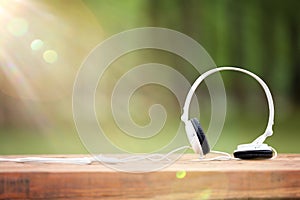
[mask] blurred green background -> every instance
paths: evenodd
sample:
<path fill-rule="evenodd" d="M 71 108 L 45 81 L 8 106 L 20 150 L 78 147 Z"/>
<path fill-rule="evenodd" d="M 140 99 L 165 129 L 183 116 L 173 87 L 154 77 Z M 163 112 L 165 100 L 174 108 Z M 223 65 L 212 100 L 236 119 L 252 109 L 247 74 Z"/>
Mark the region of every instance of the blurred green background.
<path fill-rule="evenodd" d="M 265 80 L 274 96 L 275 108 L 275 118 L 274 135 L 267 140 L 268 144 L 276 148 L 279 153 L 300 153 L 299 141 L 300 97 L 300 1 L 261 0 L 244 1 L 222 0 L 82 0 L 34 0 L 23 1 L 11 0 L 0 0 L 0 154 L 16 154 L 87 153 L 78 136 L 72 116 L 72 89 L 76 74 L 83 60 L 95 46 L 114 34 L 134 28 L 151 26 L 169 28 L 183 33 L 191 37 L 204 47 L 218 66 L 231 65 L 240 66 L 257 74 Z M 237 144 L 250 142 L 263 132 L 268 118 L 267 103 L 262 90 L 258 84 L 249 77 L 231 72 L 223 72 L 222 76 L 226 87 L 227 101 L 227 117 L 223 131 L 214 149 L 232 152 Z M 151 62 L 162 63 L 177 69 L 192 83 L 199 76 L 198 72 L 184 60 L 173 54 L 156 50 L 143 50 L 126 55 L 114 62 L 100 83 L 104 85 L 104 91 L 98 91 L 97 95 L 106 96 L 107 102 L 98 102 L 97 108 L 105 107 L 107 117 L 104 123 L 111 137 L 118 140 L 116 132 L 120 132 L 113 122 L 108 104 L 112 87 L 123 73 L 139 64 Z M 174 96 L 163 87 L 153 86 L 144 86 L 136 96 L 131 109 L 133 118 L 140 126 L 149 123 L 148 107 L 156 102 L 162 104 L 168 113 L 168 118 L 161 134 L 165 139 L 164 143 L 171 139 L 173 133 L 178 126 L 181 110 Z M 210 100 L 204 83 L 197 91 L 201 114 L 201 123 L 206 131 L 210 118 Z M 134 146 L 134 141 L 119 141 Z"/>

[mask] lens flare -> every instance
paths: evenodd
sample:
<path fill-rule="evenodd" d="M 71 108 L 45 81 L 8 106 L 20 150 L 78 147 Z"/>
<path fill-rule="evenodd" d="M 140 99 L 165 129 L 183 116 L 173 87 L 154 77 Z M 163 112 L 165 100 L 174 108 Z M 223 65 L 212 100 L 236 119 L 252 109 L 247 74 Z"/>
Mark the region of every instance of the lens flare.
<path fill-rule="evenodd" d="M 39 50 L 43 47 L 44 43 L 43 41 L 39 39 L 36 39 L 32 41 L 31 45 L 31 49 L 35 51 Z"/>
<path fill-rule="evenodd" d="M 14 18 L 8 23 L 7 27 L 8 31 L 13 35 L 17 37 L 19 37 L 25 35 L 28 31 L 28 22 L 23 18 Z"/>
<path fill-rule="evenodd" d="M 202 191 L 201 192 L 199 196 L 199 199 L 206 200 L 206 199 L 210 199 L 212 191 L 210 189 L 206 189 Z"/>
<path fill-rule="evenodd" d="M 77 69 L 86 55 L 103 37 L 103 31 L 97 19 L 81 0 L 73 0 L 71 6 L 68 2 L 46 1 L 0 0 L 0 22 L 1 26 L 0 31 L 0 91 L 9 96 L 15 97 L 19 99 L 30 99 L 36 101 L 44 100 L 48 102 L 57 99 L 64 98 L 72 92 L 73 79 Z M 26 82 L 26 86 L 15 81 L 12 71 L 6 68 L 13 62 L 15 70 L 18 70 Z M 36 95 L 32 96 L 32 93 L 25 88 L 27 85 Z M 64 63 L 64 67 L 61 67 L 60 63 Z M 88 39 L 85 35 L 89 35 Z M 69 9 L 62 9 L 64 7 Z M 89 23 L 84 22 L 89 21 Z"/>
<path fill-rule="evenodd" d="M 46 50 L 43 55 L 43 57 L 45 61 L 46 62 L 50 64 L 55 63 L 57 61 L 58 57 L 58 55 L 56 51 L 52 50 Z"/>
<path fill-rule="evenodd" d="M 176 178 L 181 179 L 185 178 L 186 174 L 186 171 L 184 170 L 180 171 L 177 171 L 176 174 Z"/>
<path fill-rule="evenodd" d="M 0 6 L 0 15 L 4 13 L 4 9 Z"/>
<path fill-rule="evenodd" d="M 12 61 L 7 62 L 7 64 L 1 68 L 4 73 L 11 83 L 14 83 L 15 88 L 20 94 L 26 93 L 30 96 L 36 98 L 37 98 L 35 93 L 31 86 L 28 82 L 28 80 L 26 77 L 14 62 L 10 59 Z M 7 59 L 9 59 L 9 55 L 7 55 Z M 22 85 L 22 88 L 18 87 L 18 86 Z"/>

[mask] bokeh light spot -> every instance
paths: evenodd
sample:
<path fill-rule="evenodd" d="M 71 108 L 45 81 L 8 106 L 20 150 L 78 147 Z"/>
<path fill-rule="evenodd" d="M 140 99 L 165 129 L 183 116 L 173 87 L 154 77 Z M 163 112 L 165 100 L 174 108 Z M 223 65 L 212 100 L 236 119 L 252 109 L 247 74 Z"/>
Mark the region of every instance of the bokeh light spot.
<path fill-rule="evenodd" d="M 39 39 L 34 39 L 36 40 L 32 41 L 31 45 L 31 49 L 34 50 L 40 50 L 42 47 L 44 43 L 43 41 Z"/>
<path fill-rule="evenodd" d="M 13 19 L 8 23 L 7 28 L 9 32 L 15 36 L 19 37 L 22 36 L 27 33 L 28 29 L 28 23 L 25 19 L 21 18 L 15 18 Z"/>
<path fill-rule="evenodd" d="M 199 198 L 203 200 L 210 199 L 211 193 L 212 191 L 210 189 L 206 189 L 204 190 L 200 193 L 200 194 Z"/>
<path fill-rule="evenodd" d="M 182 170 L 184 171 L 177 171 L 176 173 L 176 177 L 179 179 L 183 179 L 186 175 L 186 171 Z"/>
<path fill-rule="evenodd" d="M 45 61 L 46 62 L 51 64 L 57 61 L 58 57 L 57 52 L 53 50 L 48 50 L 43 53 L 43 57 Z"/>

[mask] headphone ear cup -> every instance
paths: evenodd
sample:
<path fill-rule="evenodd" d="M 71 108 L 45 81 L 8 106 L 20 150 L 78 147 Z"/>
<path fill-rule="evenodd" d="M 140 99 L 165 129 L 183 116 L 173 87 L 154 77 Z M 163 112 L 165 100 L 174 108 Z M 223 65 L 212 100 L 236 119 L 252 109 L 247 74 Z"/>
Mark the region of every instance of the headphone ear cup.
<path fill-rule="evenodd" d="M 246 151 L 235 151 L 233 155 L 234 155 L 235 158 L 246 159 L 268 159 L 273 157 L 273 151 L 271 150 L 250 150 Z"/>
<path fill-rule="evenodd" d="M 199 141 L 202 148 L 203 154 L 204 155 L 205 155 L 210 152 L 210 148 L 206 137 L 198 119 L 194 118 L 190 120 L 192 121 L 191 122 L 195 130 Z"/>

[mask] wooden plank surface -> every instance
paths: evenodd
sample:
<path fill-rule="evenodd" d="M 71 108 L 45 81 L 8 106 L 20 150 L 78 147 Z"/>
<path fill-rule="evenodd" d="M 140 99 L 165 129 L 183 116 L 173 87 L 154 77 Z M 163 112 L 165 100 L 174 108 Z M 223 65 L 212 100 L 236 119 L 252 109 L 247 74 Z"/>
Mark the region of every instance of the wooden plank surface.
<path fill-rule="evenodd" d="M 196 158 L 196 155 L 190 154 L 186 154 L 177 161 L 168 167 L 156 172 L 146 173 L 128 173 L 116 171 L 99 163 L 88 165 L 60 164 L 22 163 L 18 163 L 4 162 L 0 163 L 0 199 L 116 199 L 247 199 L 251 198 L 266 199 L 274 198 L 276 199 L 289 198 L 300 199 L 300 155 L 296 154 L 288 154 L 280 155 L 274 160 L 240 161 L 242 160 L 193 162 L 191 160 Z M 69 155 L 68 157 L 77 157 L 81 155 Z M 185 174 L 185 176 L 178 177 L 178 173 Z M 51 155 L 57 157 L 63 157 L 65 156 Z M 19 157 L 17 156 L 5 156 L 8 157 Z"/>

